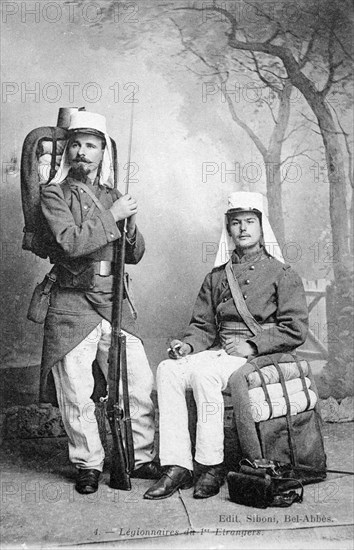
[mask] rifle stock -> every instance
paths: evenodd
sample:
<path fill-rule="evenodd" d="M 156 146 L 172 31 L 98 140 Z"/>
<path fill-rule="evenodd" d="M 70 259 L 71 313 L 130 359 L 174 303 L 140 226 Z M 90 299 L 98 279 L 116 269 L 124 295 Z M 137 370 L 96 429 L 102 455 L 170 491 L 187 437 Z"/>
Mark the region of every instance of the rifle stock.
<path fill-rule="evenodd" d="M 130 474 L 134 468 L 134 451 L 130 411 L 127 369 L 126 338 L 122 331 L 122 313 L 124 294 L 124 275 L 125 265 L 126 231 L 127 219 L 118 224 L 122 237 L 114 243 L 114 268 L 111 344 L 109 354 L 108 383 L 108 394 L 106 406 L 106 411 L 112 434 L 112 447 L 109 486 L 115 489 L 131 490 Z M 127 180 L 125 193 L 128 193 L 130 173 L 130 163 L 133 123 L 133 109 L 134 103 L 132 103 L 130 131 Z M 120 405 L 119 391 L 122 386 L 123 402 L 123 410 Z M 115 166 L 115 187 L 117 187 L 117 166 Z"/>
<path fill-rule="evenodd" d="M 119 385 L 123 355 L 125 355 L 125 336 L 120 334 L 113 334 L 112 330 L 112 341 L 109 362 L 108 391 L 108 397 L 106 406 L 107 414 L 112 436 L 112 447 L 110 467 L 110 479 L 109 486 L 115 489 L 131 490 L 130 473 L 131 473 L 129 465 L 128 458 L 123 441 L 123 432 L 122 425 L 124 422 L 124 413 L 119 404 Z"/>
<path fill-rule="evenodd" d="M 115 242 L 115 262 L 116 270 L 114 278 L 113 293 L 112 326 L 111 343 L 109 355 L 108 384 L 108 395 L 106 409 L 112 436 L 112 447 L 110 471 L 110 487 L 123 490 L 131 490 L 130 474 L 134 466 L 134 453 L 130 415 L 127 373 L 126 350 L 126 338 L 121 329 L 124 282 L 125 249 L 126 239 L 123 227 L 121 240 Z M 122 379 L 123 401 L 124 410 L 120 407 L 119 388 Z"/>

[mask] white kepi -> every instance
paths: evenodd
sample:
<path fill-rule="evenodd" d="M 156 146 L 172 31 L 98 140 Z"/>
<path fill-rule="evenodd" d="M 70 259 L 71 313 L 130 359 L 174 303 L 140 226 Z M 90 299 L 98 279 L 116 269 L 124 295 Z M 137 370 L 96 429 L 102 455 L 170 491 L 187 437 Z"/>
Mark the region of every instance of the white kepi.
<path fill-rule="evenodd" d="M 113 189 L 114 183 L 114 169 L 111 138 L 108 135 L 106 125 L 106 118 L 101 114 L 85 111 L 76 111 L 71 114 L 68 130 L 71 133 L 89 133 L 100 136 L 105 138 L 106 144 L 103 156 L 100 177 L 100 184 Z M 60 167 L 52 181 L 58 183 L 62 182 L 67 177 L 70 167 L 67 162 L 66 155 L 67 143 L 62 156 Z"/>
<path fill-rule="evenodd" d="M 235 247 L 235 245 L 227 230 L 227 214 L 236 209 L 243 211 L 257 211 L 261 213 L 261 221 L 262 225 L 264 246 L 268 254 L 278 260 L 284 263 L 284 259 L 282 255 L 281 250 L 269 222 L 267 215 L 268 211 L 266 197 L 260 193 L 248 192 L 241 191 L 232 193 L 228 199 L 228 207 L 224 217 L 222 232 L 216 257 L 214 267 L 217 267 L 226 263 L 230 258 Z"/>

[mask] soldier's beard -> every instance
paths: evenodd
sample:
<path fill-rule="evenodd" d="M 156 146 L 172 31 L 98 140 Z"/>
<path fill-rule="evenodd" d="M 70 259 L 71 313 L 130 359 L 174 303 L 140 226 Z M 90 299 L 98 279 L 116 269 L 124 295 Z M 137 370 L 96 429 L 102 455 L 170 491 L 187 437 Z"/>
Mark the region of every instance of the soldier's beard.
<path fill-rule="evenodd" d="M 88 164 L 86 167 L 84 163 L 74 163 L 71 167 L 68 175 L 73 178 L 79 181 L 85 182 L 91 171 L 91 170 Z"/>

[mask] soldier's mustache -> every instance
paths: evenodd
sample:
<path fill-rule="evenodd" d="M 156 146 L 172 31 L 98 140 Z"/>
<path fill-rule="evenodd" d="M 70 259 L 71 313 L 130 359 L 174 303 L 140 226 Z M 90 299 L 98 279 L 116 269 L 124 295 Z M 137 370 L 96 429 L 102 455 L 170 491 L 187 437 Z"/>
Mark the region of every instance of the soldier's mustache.
<path fill-rule="evenodd" d="M 73 162 L 81 162 L 86 163 L 90 163 L 92 162 L 84 157 L 78 156 L 74 159 L 73 158 Z"/>

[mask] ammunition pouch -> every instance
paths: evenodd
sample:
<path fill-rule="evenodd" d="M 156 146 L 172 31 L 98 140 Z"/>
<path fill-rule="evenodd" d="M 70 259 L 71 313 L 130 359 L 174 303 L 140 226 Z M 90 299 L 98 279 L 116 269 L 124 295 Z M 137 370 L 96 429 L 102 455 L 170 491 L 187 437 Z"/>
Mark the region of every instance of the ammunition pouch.
<path fill-rule="evenodd" d="M 35 289 L 32 296 L 27 315 L 27 319 L 39 324 L 43 324 L 45 320 L 49 308 L 50 302 L 50 295 L 53 284 L 56 282 L 57 277 L 55 271 L 56 267 L 52 267 L 54 268 L 47 274 L 42 282 L 36 285 Z"/>

